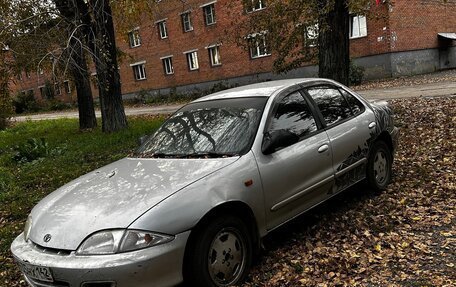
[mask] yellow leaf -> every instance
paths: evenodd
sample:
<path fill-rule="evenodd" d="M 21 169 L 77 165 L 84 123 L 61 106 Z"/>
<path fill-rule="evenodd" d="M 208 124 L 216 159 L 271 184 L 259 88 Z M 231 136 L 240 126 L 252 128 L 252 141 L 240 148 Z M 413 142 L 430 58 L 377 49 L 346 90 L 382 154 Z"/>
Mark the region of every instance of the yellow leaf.
<path fill-rule="evenodd" d="M 379 252 L 383 251 L 382 250 L 381 246 L 382 245 L 379 244 L 375 245 L 375 250 Z"/>

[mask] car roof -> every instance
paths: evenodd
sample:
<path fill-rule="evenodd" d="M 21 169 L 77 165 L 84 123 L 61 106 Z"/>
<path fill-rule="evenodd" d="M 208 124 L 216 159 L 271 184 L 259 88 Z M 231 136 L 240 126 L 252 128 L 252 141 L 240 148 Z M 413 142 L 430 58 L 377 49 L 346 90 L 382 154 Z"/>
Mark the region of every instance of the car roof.
<path fill-rule="evenodd" d="M 318 78 L 299 78 L 295 79 L 290 79 L 284 80 L 270 81 L 237 87 L 212 94 L 202 97 L 193 102 L 199 102 L 213 100 L 233 98 L 260 97 L 270 97 L 292 86 L 300 84 L 314 83 L 315 82 L 336 84 L 335 82 L 330 80 Z"/>

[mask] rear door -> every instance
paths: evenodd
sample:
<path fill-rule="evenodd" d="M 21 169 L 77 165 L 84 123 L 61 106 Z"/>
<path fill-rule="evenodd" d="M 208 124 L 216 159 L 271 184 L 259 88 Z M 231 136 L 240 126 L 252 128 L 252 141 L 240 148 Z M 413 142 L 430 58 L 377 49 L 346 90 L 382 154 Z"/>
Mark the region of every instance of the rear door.
<path fill-rule="evenodd" d="M 333 179 L 332 159 L 329 138 L 312 111 L 308 102 L 300 91 L 296 91 L 278 97 L 269 114 L 264 133 L 266 137 L 276 131 L 285 130 L 294 134 L 299 137 L 299 142 L 284 147 L 268 155 L 261 153 L 255 154 L 264 188 L 267 223 L 267 228 L 270 229 L 299 214 L 323 200 L 328 191 L 332 189 Z"/>
<path fill-rule="evenodd" d="M 371 119 L 370 111 L 357 99 L 344 90 L 334 86 L 328 85 L 306 88 L 307 92 L 318 109 L 320 117 L 330 140 L 332 153 L 334 174 L 335 174 L 335 189 L 327 195 L 330 195 L 334 192 L 338 192 L 365 178 L 365 170 L 369 145 L 371 128 L 373 128 L 368 126 Z"/>

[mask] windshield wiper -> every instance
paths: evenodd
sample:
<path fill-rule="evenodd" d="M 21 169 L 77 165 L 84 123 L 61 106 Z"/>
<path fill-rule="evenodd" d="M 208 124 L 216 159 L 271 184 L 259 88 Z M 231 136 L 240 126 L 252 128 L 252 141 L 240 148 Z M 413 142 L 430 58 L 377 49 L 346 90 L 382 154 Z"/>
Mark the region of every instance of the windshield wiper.
<path fill-rule="evenodd" d="M 161 153 L 152 153 L 144 155 L 144 157 L 155 158 L 171 158 L 180 157 L 180 155 L 171 154 Z"/>
<path fill-rule="evenodd" d="M 195 153 L 187 154 L 182 157 L 193 158 L 221 158 L 239 156 L 239 154 L 235 153 L 230 153 L 212 152 L 197 152 Z"/>

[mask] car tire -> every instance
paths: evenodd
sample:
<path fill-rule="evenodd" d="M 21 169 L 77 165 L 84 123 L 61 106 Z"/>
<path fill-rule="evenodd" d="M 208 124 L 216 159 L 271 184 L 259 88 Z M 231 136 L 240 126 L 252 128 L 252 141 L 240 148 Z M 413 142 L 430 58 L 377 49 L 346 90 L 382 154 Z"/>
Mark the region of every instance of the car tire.
<path fill-rule="evenodd" d="M 247 226 L 240 218 L 233 216 L 222 216 L 214 219 L 197 230 L 195 230 L 196 234 L 192 239 L 187 249 L 186 259 L 184 273 L 185 284 L 192 286 L 205 287 L 219 287 L 230 286 L 241 283 L 247 274 L 252 261 L 253 253 L 253 246 L 252 237 Z"/>
<path fill-rule="evenodd" d="M 369 185 L 374 191 L 378 192 L 382 191 L 386 189 L 391 179 L 392 175 L 392 155 L 390 150 L 386 144 L 382 141 L 376 141 L 372 147 L 369 157 L 367 165 L 367 181 Z"/>

